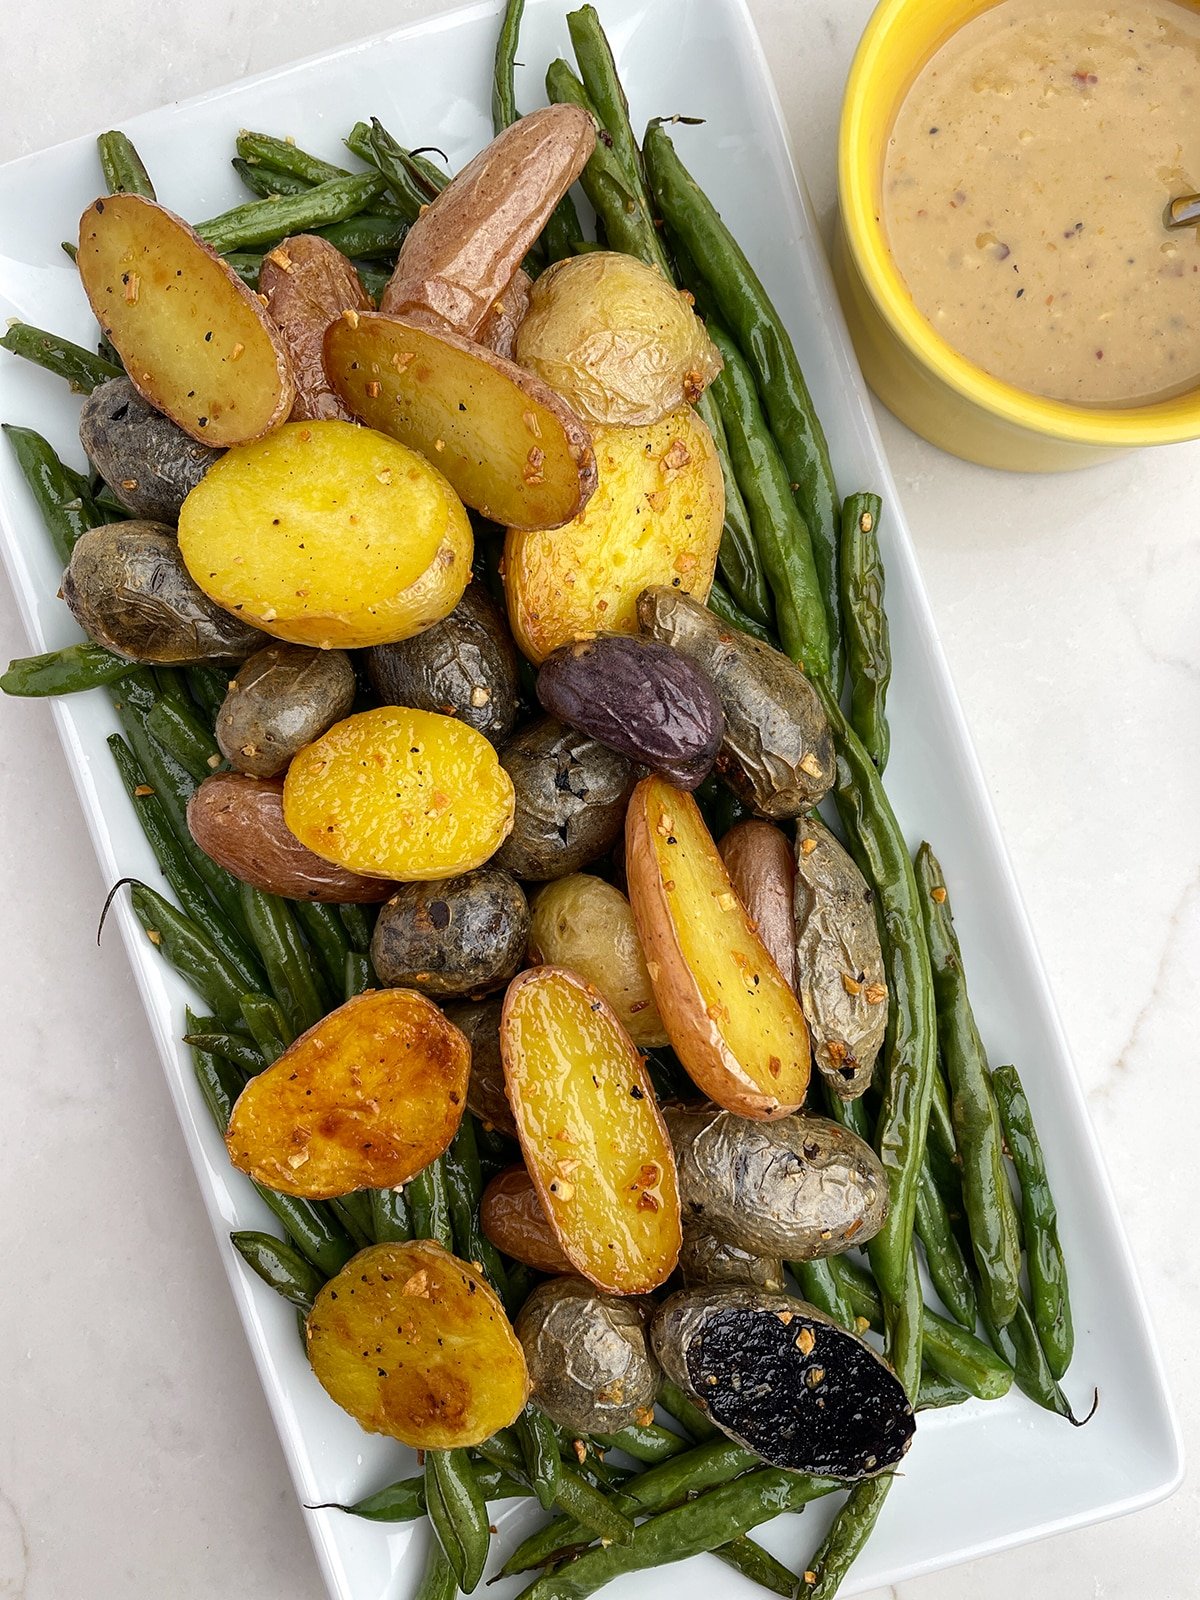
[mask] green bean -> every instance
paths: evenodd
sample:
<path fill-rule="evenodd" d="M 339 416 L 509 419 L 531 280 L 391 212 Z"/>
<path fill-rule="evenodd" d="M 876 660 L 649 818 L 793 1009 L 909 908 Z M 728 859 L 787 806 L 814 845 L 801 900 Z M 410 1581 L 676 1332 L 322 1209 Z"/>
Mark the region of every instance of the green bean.
<path fill-rule="evenodd" d="M 199 1046 L 191 1046 L 194 1075 L 218 1131 L 223 1136 L 230 1120 L 233 1104 L 242 1085 L 242 1076 L 228 1061 L 220 1060 L 212 1053 Z M 188 1035 L 199 1032 L 201 1020 L 190 1008 L 185 1008 L 185 1027 Z"/>
<path fill-rule="evenodd" d="M 425 1481 L 423 1475 L 400 1480 L 352 1504 L 328 1503 L 312 1506 L 307 1509 L 335 1509 L 369 1520 L 385 1523 L 410 1521 L 425 1515 Z M 502 1470 L 487 1463 L 475 1463 L 476 1480 L 487 1501 L 528 1497 L 531 1491 Z"/>
<path fill-rule="evenodd" d="M 602 125 L 609 135 L 613 154 L 626 176 L 631 189 L 646 192 L 642 159 L 630 123 L 628 103 L 620 82 L 611 48 L 602 28 L 596 10 L 589 4 L 567 14 L 567 26 L 583 84 Z M 648 199 L 642 202 L 649 215 Z"/>
<path fill-rule="evenodd" d="M 344 969 L 343 991 L 344 999 L 348 1000 L 378 985 L 369 956 L 352 950 L 346 957 Z"/>
<path fill-rule="evenodd" d="M 236 146 L 239 157 L 248 163 L 267 165 L 300 180 L 310 187 L 352 175 L 348 170 L 307 153 L 290 140 L 282 140 L 269 135 L 243 130 L 237 137 Z"/>
<path fill-rule="evenodd" d="M 654 1422 L 644 1423 L 635 1421 L 616 1433 L 595 1435 L 596 1440 L 606 1448 L 620 1450 L 633 1459 L 649 1465 L 656 1465 L 690 1449 L 689 1442 L 670 1430 Z"/>
<path fill-rule="evenodd" d="M 89 394 L 105 382 L 124 375 L 123 369 L 65 338 L 19 321 L 12 321 L 0 341 L 0 347 L 66 380 L 73 392 Z"/>
<path fill-rule="evenodd" d="M 64 565 L 69 561 L 74 545 L 82 534 L 106 520 L 89 496 L 81 492 L 78 475 L 65 465 L 45 439 L 34 431 L 6 423 L 1 425 L 15 452 L 19 466 L 41 514 L 55 552 Z"/>
<path fill-rule="evenodd" d="M 230 1233 L 231 1241 L 247 1264 L 267 1284 L 290 1303 L 306 1314 L 311 1311 L 316 1296 L 326 1281 L 300 1253 L 291 1246 L 271 1235 L 252 1231 Z"/>
<path fill-rule="evenodd" d="M 206 1028 L 202 1023 L 185 1034 L 183 1042 L 194 1048 L 216 1055 L 248 1076 L 254 1076 L 264 1070 L 266 1063 L 261 1052 L 256 1045 L 241 1035 L 221 1030 L 218 1019 L 213 1018 L 214 1027 Z"/>
<path fill-rule="evenodd" d="M 237 252 L 229 252 L 224 257 L 227 266 L 231 268 L 246 286 L 257 292 L 259 288 L 260 274 L 263 257 L 261 253 Z"/>
<path fill-rule="evenodd" d="M 474 1118 L 469 1112 L 464 1115 L 453 1140 L 442 1159 L 446 1179 L 447 1197 L 456 1252 L 463 1259 L 479 1263 L 492 1286 L 507 1303 L 508 1287 L 505 1269 L 499 1252 L 483 1232 L 479 1214 L 479 1207 L 484 1185 L 476 1140 Z"/>
<path fill-rule="evenodd" d="M 917 853 L 916 868 L 922 915 L 931 958 L 941 1053 L 949 1079 L 955 1136 L 962 1163 L 963 1200 L 980 1280 L 981 1305 L 988 1323 L 1004 1326 L 1015 1312 L 1020 1292 L 1020 1242 L 1017 1212 L 1004 1163 L 1000 1119 L 989 1080 L 986 1056 L 970 1003 L 960 949 L 942 870 L 928 843 L 923 843 Z"/>
<path fill-rule="evenodd" d="M 424 1467 L 426 1507 L 431 1523 L 462 1592 L 471 1593 L 481 1580 L 490 1545 L 489 1520 L 485 1501 L 477 1483 L 469 1456 L 465 1450 L 426 1450 Z"/>
<path fill-rule="evenodd" d="M 922 1371 L 915 1409 L 919 1412 L 927 1410 L 949 1408 L 966 1402 L 971 1398 L 970 1391 L 927 1368 Z"/>
<path fill-rule="evenodd" d="M 569 193 L 561 198 L 544 230 L 543 239 L 548 262 L 553 263 L 598 247 L 586 238 L 577 208 Z"/>
<path fill-rule="evenodd" d="M 174 968 L 186 979 L 225 1026 L 235 1026 L 240 1017 L 238 1003 L 243 985 L 240 977 L 206 937 L 200 927 L 154 890 L 136 880 L 131 880 L 131 902 L 134 912 L 150 939 Z"/>
<path fill-rule="evenodd" d="M 398 217 L 371 212 L 358 215 L 314 231 L 351 260 L 365 259 L 393 258 L 398 252 L 407 234 L 407 224 Z"/>
<path fill-rule="evenodd" d="M 295 1039 L 295 1031 L 278 1002 L 270 996 L 260 992 L 243 994 L 240 1004 L 243 1019 L 262 1058 L 264 1067 L 273 1064 Z"/>
<path fill-rule="evenodd" d="M 791 1600 L 796 1590 L 797 1576 L 762 1547 L 744 1533 L 725 1545 L 715 1548 L 712 1552 L 716 1557 L 761 1587 Z"/>
<path fill-rule="evenodd" d="M 0 691 L 14 697 L 46 697 L 73 694 L 112 683 L 134 670 L 136 664 L 96 644 L 83 642 L 46 653 L 13 660 L 0 679 Z"/>
<path fill-rule="evenodd" d="M 528 1405 L 514 1424 L 513 1430 L 520 1445 L 529 1482 L 542 1509 L 549 1510 L 555 1503 L 561 1468 L 558 1440 L 555 1430 L 543 1412 L 536 1405 Z"/>
<path fill-rule="evenodd" d="M 319 955 L 326 977 L 339 992 L 344 988 L 347 957 L 352 953 L 350 940 L 335 906 L 313 901 L 297 900 L 292 902 L 295 914 L 307 938 Z"/>
<path fill-rule="evenodd" d="M 452 1252 L 454 1244 L 443 1159 L 438 1157 L 410 1180 L 406 1187 L 406 1197 L 411 1218 L 413 1238 L 420 1240 L 434 1240 Z"/>
<path fill-rule="evenodd" d="M 458 1586 L 454 1571 L 437 1537 L 433 1536 L 430 1540 L 424 1571 L 413 1600 L 457 1600 Z"/>
<path fill-rule="evenodd" d="M 790 1262 L 788 1266 L 796 1281 L 803 1299 L 834 1319 L 841 1326 L 854 1331 L 855 1315 L 826 1259 L 820 1259 Z"/>
<path fill-rule="evenodd" d="M 280 1004 L 294 1034 L 299 1034 L 315 1024 L 324 1014 L 308 955 L 286 901 L 244 882 L 240 887 L 243 914 L 267 974 L 272 992 Z"/>
<path fill-rule="evenodd" d="M 243 204 L 197 225 L 195 230 L 203 240 L 220 253 L 240 251 L 252 246 L 266 244 L 297 232 L 310 231 L 343 221 L 362 211 L 384 191 L 384 181 L 378 173 L 364 173 L 327 180 L 300 194 L 250 202 Z"/>
<path fill-rule="evenodd" d="M 441 174 L 431 177 L 431 170 L 415 162 L 409 151 L 399 144 L 377 118 L 372 118 L 370 125 L 358 124 L 347 141 L 351 149 L 378 169 L 402 215 L 411 224 L 448 181 Z"/>
<path fill-rule="evenodd" d="M 368 953 L 372 935 L 371 923 L 363 906 L 358 904 L 343 904 L 338 907 L 338 913 L 345 929 L 353 950 L 360 953 Z"/>
<path fill-rule="evenodd" d="M 1023 1297 L 1018 1301 L 1015 1313 L 1006 1326 L 999 1326 L 990 1322 L 984 1307 L 983 1322 L 996 1349 L 1013 1368 L 1017 1386 L 1038 1405 L 1065 1418 L 1078 1427 L 1083 1424 L 1075 1417 L 1069 1402 L 1050 1368 L 1029 1308 Z"/>
<path fill-rule="evenodd" d="M 850 694 L 850 721 L 880 773 L 886 768 L 890 744 L 890 732 L 886 714 L 886 696 L 892 669 L 889 629 L 884 603 L 884 570 L 878 542 L 878 525 L 883 503 L 878 495 L 861 492 L 846 499 L 841 518 L 840 563 L 841 606 Z"/>
<path fill-rule="evenodd" d="M 553 1502 L 568 1516 L 600 1538 L 621 1542 L 630 1539 L 634 1525 L 612 1502 L 609 1496 L 587 1483 L 579 1473 L 565 1464 L 560 1464 Z M 499 1433 L 475 1447 L 480 1455 L 524 1482 L 529 1482 L 520 1445 L 511 1433 Z"/>
<path fill-rule="evenodd" d="M 719 567 L 733 597 L 757 629 L 770 636 L 766 631 L 774 619 L 775 607 L 747 507 L 734 470 L 727 433 L 719 404 L 711 391 L 706 390 L 696 403 L 696 409 L 712 435 L 721 464 L 725 488 L 725 505 L 722 535 L 718 558 Z"/>
<path fill-rule="evenodd" d="M 971 1270 L 953 1228 L 943 1200 L 926 1163 L 919 1178 L 914 1224 L 916 1232 L 921 1241 L 931 1280 L 941 1300 L 959 1324 L 973 1332 L 978 1320 L 978 1308 Z"/>
<path fill-rule="evenodd" d="M 212 734 L 190 710 L 163 696 L 152 706 L 145 717 L 146 728 L 162 748 L 199 784 L 222 764 L 223 759 Z"/>
<path fill-rule="evenodd" d="M 312 186 L 309 182 L 285 171 L 262 164 L 255 164 L 238 157 L 230 162 L 235 171 L 252 193 L 263 199 L 295 195 L 309 192 Z"/>
<path fill-rule="evenodd" d="M 1020 1185 L 1024 1231 L 1031 1293 L 1031 1307 L 1036 1329 L 1051 1372 L 1056 1380 L 1064 1375 L 1072 1360 L 1074 1337 L 1066 1267 L 1058 1231 L 1057 1211 L 1047 1177 L 1044 1156 L 1017 1068 L 1008 1064 L 993 1071 L 991 1079 L 1006 1142 Z"/>
<path fill-rule="evenodd" d="M 149 669 L 153 678 L 160 698 L 191 715 L 193 714 L 193 707 L 185 681 L 179 668 L 167 665 L 155 665 Z"/>
<path fill-rule="evenodd" d="M 684 1391 L 671 1380 L 664 1378 L 660 1383 L 658 1394 L 658 1405 L 693 1438 L 699 1441 L 706 1441 L 723 1437 L 717 1427 Z"/>
<path fill-rule="evenodd" d="M 222 705 L 230 683 L 230 670 L 203 666 L 194 666 L 185 670 L 185 677 L 192 697 L 204 715 L 207 726 L 211 728 Z"/>
<path fill-rule="evenodd" d="M 826 441 L 791 340 L 756 273 L 711 202 L 686 171 L 661 123 L 651 123 L 643 142 L 643 159 L 654 201 L 672 237 L 679 239 L 700 266 L 722 316 L 753 372 L 770 428 L 781 452 L 799 509 L 809 530 L 825 608 L 832 666 L 830 676 L 836 693 L 840 691 L 843 671 L 838 568 L 838 500 Z"/>
<path fill-rule="evenodd" d="M 117 129 L 101 134 L 97 139 L 99 158 L 109 194 L 131 193 L 152 201 L 156 199 L 155 190 L 144 165 L 129 137 Z"/>
<path fill-rule="evenodd" d="M 507 0 L 496 45 L 491 100 L 491 108 L 494 134 L 498 135 L 519 119 L 515 91 L 515 60 L 525 0 Z"/>
<path fill-rule="evenodd" d="M 778 645 L 767 629 L 745 614 L 720 580 L 716 577 L 713 581 L 706 603 L 709 609 L 724 623 L 765 643 Z"/>

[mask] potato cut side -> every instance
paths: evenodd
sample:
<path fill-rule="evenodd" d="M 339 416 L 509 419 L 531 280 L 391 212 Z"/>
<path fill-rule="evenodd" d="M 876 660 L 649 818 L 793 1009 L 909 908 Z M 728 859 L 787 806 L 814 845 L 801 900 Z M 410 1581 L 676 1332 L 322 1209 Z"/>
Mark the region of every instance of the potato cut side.
<path fill-rule="evenodd" d="M 473 870 L 489 859 L 512 828 L 515 803 L 514 787 L 487 738 L 465 724 L 445 715 L 392 706 L 363 712 L 341 721 L 293 758 L 284 782 L 284 816 L 289 829 L 313 852 L 354 872 L 398 880 L 440 879 Z"/>
<path fill-rule="evenodd" d="M 97 199 L 81 217 L 77 265 L 86 294 L 103 331 L 118 352 L 133 384 L 148 401 L 203 444 L 219 448 L 257 439 L 288 416 L 295 394 L 288 349 L 258 298 L 186 222 L 157 203 L 129 193 Z"/>
<path fill-rule="evenodd" d="M 765 948 L 738 897 L 694 799 L 654 776 L 639 783 L 631 800 L 626 822 L 626 866 L 630 898 L 660 1014 L 675 1052 L 697 1086 L 718 1105 L 746 1117 L 767 1119 L 785 1116 L 803 1104 L 810 1072 L 810 1043 L 801 1007 Z"/>
<path fill-rule="evenodd" d="M 336 419 L 284 424 L 266 439 L 226 452 L 185 500 L 179 519 L 179 542 L 188 571 L 202 590 L 227 610 L 280 639 L 321 648 L 360 648 L 410 638 L 448 615 L 460 599 L 470 576 L 474 537 L 464 507 L 442 475 L 423 458 L 387 436 Z"/>
<path fill-rule="evenodd" d="M 417 1449 L 447 1449 L 475 1445 L 512 1423 L 524 1408 L 530 1389 L 523 1351 L 501 1305 L 482 1274 L 432 1241 L 378 1244 L 359 1252 L 320 1292 L 306 1322 L 306 1348 L 315 1375 L 330 1396 L 368 1432 L 385 1434 Z"/>
<path fill-rule="evenodd" d="M 435 462 L 465 503 L 500 524 L 525 528 L 557 526 L 572 519 L 588 501 L 597 480 L 590 432 L 565 402 L 536 377 L 488 349 L 449 332 L 442 333 L 379 313 L 346 316 L 331 325 L 325 336 L 325 365 L 331 381 L 354 414 Z"/>
<path fill-rule="evenodd" d="M 505 587 L 511 626 L 521 650 L 536 664 L 559 646 L 596 632 L 637 633 L 637 597 L 647 586 L 666 585 L 706 600 L 713 579 L 724 520 L 724 482 L 713 439 L 702 419 L 685 406 L 657 423 L 642 427 L 597 427 L 593 432 L 600 482 L 584 510 L 566 527 L 525 531 L 510 527 L 505 546 Z"/>
<path fill-rule="evenodd" d="M 500 1034 L 506 1085 L 528 1170 L 563 1251 L 575 1270 L 606 1291 L 619 1294 L 645 1293 L 662 1284 L 675 1267 L 681 1243 L 678 1183 L 672 1147 L 641 1056 L 598 990 L 562 968 L 536 967 L 515 978 L 506 995 Z"/>
<path fill-rule="evenodd" d="M 431 1001 L 413 991 L 387 988 L 352 998 L 297 1039 L 274 1064 L 248 1083 L 235 1104 L 225 1140 L 234 1165 L 268 1188 L 317 1200 L 364 1189 L 401 1186 L 447 1148 L 459 1126 L 465 1105 L 471 1053 L 466 1040 Z"/>

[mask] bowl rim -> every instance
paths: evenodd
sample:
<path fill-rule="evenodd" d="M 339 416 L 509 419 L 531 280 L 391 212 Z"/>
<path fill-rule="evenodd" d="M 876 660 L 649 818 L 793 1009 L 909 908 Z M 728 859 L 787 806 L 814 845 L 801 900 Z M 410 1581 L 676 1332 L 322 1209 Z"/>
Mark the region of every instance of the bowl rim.
<path fill-rule="evenodd" d="M 877 151 L 869 147 L 864 132 L 867 106 L 898 77 L 893 29 L 903 39 L 897 22 L 920 5 L 921 0 L 880 0 L 866 26 L 852 62 L 845 89 L 838 138 L 838 201 L 849 253 L 875 307 L 891 331 L 917 363 L 968 402 L 1011 425 L 1055 439 L 1093 446 L 1142 446 L 1180 442 L 1200 437 L 1200 379 L 1194 389 L 1143 406 L 1093 407 L 1038 396 L 994 377 L 962 355 L 934 329 L 915 305 L 889 247 L 873 195 Z"/>

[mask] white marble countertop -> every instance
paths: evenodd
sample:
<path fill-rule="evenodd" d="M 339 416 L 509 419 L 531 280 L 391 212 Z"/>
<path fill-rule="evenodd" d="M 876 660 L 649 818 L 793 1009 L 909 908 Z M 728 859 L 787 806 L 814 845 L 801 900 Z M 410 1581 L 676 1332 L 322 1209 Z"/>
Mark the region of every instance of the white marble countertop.
<path fill-rule="evenodd" d="M 118 940 L 97 951 L 93 931 L 103 888 L 49 716 L 12 701 L 0 706 L 0 1058 L 0 1209 L 7 1241 L 0 1307 L 0 1595 L 35 1600 L 319 1599 L 324 1593 L 242 1333 L 237 1324 L 164 1085 L 140 1068 L 154 1050 Z M 1189 997 L 1200 966 L 1200 690 L 1198 445 L 1138 455 L 1074 478 L 995 475 L 948 459 L 884 415 L 883 430 L 953 669 L 1103 1142 L 1189 1438 L 1200 1423 L 1200 1363 L 1195 1356 L 1200 1270 L 1184 1207 L 1200 1110 Z M 111 0 L 99 11 L 82 0 L 6 8 L 0 161 L 440 7 L 437 0 L 226 0 L 212 12 L 169 0 Z M 1200 1594 L 1200 1497 L 1193 1479 L 1171 1501 L 1139 1515 L 900 1585 L 898 1600 L 1007 1600 L 1012 1593 L 1066 1600 L 1187 1600 Z M 814 197 L 823 214 L 833 205 L 835 128 L 843 81 L 871 0 L 751 0 Z M 0 584 L 0 635 L 10 655 L 26 648 L 9 590 Z"/>

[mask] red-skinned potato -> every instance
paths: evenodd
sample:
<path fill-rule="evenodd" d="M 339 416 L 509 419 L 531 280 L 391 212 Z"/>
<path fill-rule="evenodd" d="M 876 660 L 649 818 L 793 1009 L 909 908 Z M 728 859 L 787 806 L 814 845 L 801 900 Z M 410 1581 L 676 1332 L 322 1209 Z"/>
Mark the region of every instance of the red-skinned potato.
<path fill-rule="evenodd" d="M 572 1268 L 560 1245 L 527 1169 L 522 1164 L 504 1169 L 493 1177 L 485 1188 L 480 1204 L 480 1222 L 486 1236 L 497 1249 L 539 1272 L 558 1274 L 570 1273 Z"/>
<path fill-rule="evenodd" d="M 794 989 L 796 966 L 796 927 L 793 901 L 796 869 L 790 842 L 780 829 L 760 819 L 744 819 L 725 832 L 718 847 L 733 886 L 765 946 L 787 984 Z"/>
<path fill-rule="evenodd" d="M 518 270 L 505 292 L 496 302 L 476 335 L 479 342 L 506 359 L 515 359 L 515 348 L 518 330 L 527 310 L 531 292 L 531 281 L 524 271 Z"/>
<path fill-rule="evenodd" d="M 323 344 L 326 327 L 346 310 L 365 311 L 373 305 L 352 263 L 330 241 L 307 234 L 287 238 L 264 255 L 259 275 L 260 291 L 267 297 L 268 309 L 290 354 L 297 391 L 290 420 L 308 420 L 333 417 L 351 421 L 350 414 L 329 381 L 324 369 Z"/>

